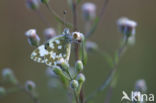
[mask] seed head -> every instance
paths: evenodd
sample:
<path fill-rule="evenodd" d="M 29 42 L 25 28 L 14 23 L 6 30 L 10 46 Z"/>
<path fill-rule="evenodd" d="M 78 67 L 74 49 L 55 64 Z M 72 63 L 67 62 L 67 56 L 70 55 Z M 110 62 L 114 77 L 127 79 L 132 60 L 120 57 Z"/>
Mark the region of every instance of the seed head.
<path fill-rule="evenodd" d="M 40 0 L 26 0 L 26 4 L 27 8 L 34 10 L 38 9 L 40 5 Z"/>
<path fill-rule="evenodd" d="M 44 4 L 46 4 L 50 1 L 48 0 L 42 0 L 40 1 Z"/>
<path fill-rule="evenodd" d="M 33 81 L 29 80 L 27 82 L 26 80 L 25 86 L 26 90 L 31 92 L 35 90 L 36 86 L 36 85 Z"/>
<path fill-rule="evenodd" d="M 138 91 L 145 92 L 147 90 L 147 86 L 145 80 L 141 79 L 142 80 L 137 80 L 135 84 L 135 89 Z"/>
<path fill-rule="evenodd" d="M 88 2 L 86 4 L 85 2 L 82 6 L 82 13 L 84 20 L 89 21 L 95 19 L 96 15 L 96 7 L 94 3 Z"/>
<path fill-rule="evenodd" d="M 117 24 L 120 32 L 124 34 L 125 36 L 130 37 L 131 35 L 135 35 L 135 30 L 136 32 L 135 28 L 136 30 L 137 23 L 134 21 L 124 17 L 123 17 L 121 18 L 117 21 Z"/>
<path fill-rule="evenodd" d="M 44 30 L 44 36 L 46 40 L 46 41 L 56 36 L 56 31 L 52 28 L 48 28 Z"/>
<path fill-rule="evenodd" d="M 38 46 L 40 42 L 40 39 L 37 33 L 36 34 L 36 29 L 31 29 L 27 31 L 26 32 L 25 34 L 28 38 L 28 43 L 33 46 Z"/>
<path fill-rule="evenodd" d="M 4 70 L 3 68 L 2 74 L 3 80 L 6 82 L 14 84 L 17 84 L 18 82 L 13 72 L 10 68 L 5 68 Z"/>
<path fill-rule="evenodd" d="M 72 34 L 72 38 L 74 42 L 79 43 L 81 43 L 84 39 L 84 35 L 82 33 L 78 32 L 73 32 Z"/>

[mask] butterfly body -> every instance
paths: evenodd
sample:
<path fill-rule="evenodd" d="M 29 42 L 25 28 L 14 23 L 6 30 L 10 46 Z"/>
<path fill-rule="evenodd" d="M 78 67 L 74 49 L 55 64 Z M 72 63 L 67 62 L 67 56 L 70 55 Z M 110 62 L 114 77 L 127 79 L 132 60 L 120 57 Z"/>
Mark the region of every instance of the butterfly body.
<path fill-rule="evenodd" d="M 44 44 L 40 46 L 32 52 L 31 59 L 35 61 L 40 63 L 44 63 L 49 66 L 53 66 L 58 65 L 56 64 L 62 60 L 66 61 L 67 63 L 69 60 L 71 48 L 71 36 L 69 30 L 67 30 L 65 29 L 62 35 L 57 36 L 51 39 Z"/>

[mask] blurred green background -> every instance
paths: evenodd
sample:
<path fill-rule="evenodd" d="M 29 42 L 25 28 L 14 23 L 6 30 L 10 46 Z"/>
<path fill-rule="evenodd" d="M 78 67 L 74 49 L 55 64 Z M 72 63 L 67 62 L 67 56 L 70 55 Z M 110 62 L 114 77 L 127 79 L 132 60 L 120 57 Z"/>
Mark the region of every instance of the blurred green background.
<path fill-rule="evenodd" d="M 118 83 L 116 87 L 113 91 L 113 97 L 110 103 L 119 103 L 122 96 L 122 89 L 129 93 L 133 90 L 135 81 L 139 79 L 145 79 L 147 83 L 148 89 L 148 93 L 152 93 L 156 94 L 156 80 L 155 82 L 156 74 L 156 45 L 156 0 L 110 0 L 104 17 L 99 25 L 99 27 L 95 33 L 90 39 L 97 42 L 102 50 L 113 54 L 116 49 L 118 48 L 121 35 L 117 30 L 116 24 L 116 20 L 121 17 L 125 16 L 138 22 L 136 37 L 136 46 L 128 48 L 128 50 L 122 58 L 119 65 L 119 79 Z M 66 94 L 61 92 L 61 89 L 57 89 L 49 88 L 47 84 L 48 80 L 45 74 L 46 65 L 36 63 L 30 60 L 30 54 L 34 48 L 30 47 L 27 42 L 25 35 L 24 36 L 25 31 L 31 28 L 36 28 L 43 41 L 43 30 L 48 27 L 41 20 L 36 13 L 32 11 L 27 9 L 25 5 L 25 0 L 1 0 L 0 3 L 0 72 L 3 68 L 8 67 L 12 68 L 20 82 L 24 84 L 25 80 L 32 80 L 36 82 L 37 88 L 41 102 L 42 103 L 67 103 Z M 88 95 L 90 93 L 105 80 L 110 70 L 107 64 L 103 60 L 100 55 L 96 54 L 89 54 L 88 64 L 85 69 L 85 74 L 87 79 L 85 85 L 85 95 Z M 28 96 L 21 92 L 20 93 L 10 94 L 4 98 L 0 98 L 0 103 L 32 103 L 32 100 Z M 72 22 L 72 17 L 71 12 L 68 7 L 66 0 L 51 0 L 50 4 L 61 16 L 63 10 L 67 10 L 68 12 L 66 19 Z M 41 10 L 48 20 L 52 27 L 57 28 L 57 23 L 48 11 L 46 7 L 42 4 Z M 81 4 L 88 1 L 94 2 L 97 6 L 97 12 L 99 12 L 103 4 L 103 0 L 84 0 Z M 79 21 L 78 23 L 80 32 L 84 32 L 83 25 L 81 14 L 81 5 L 78 8 L 79 14 L 78 12 Z M 106 91 L 96 97 L 95 103 L 104 103 L 104 99 Z"/>

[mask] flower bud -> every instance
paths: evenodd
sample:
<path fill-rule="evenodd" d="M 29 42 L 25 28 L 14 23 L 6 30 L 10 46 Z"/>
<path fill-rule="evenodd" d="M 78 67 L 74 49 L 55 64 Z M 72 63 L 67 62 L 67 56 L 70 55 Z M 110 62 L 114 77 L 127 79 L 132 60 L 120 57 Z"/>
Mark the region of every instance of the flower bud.
<path fill-rule="evenodd" d="M 61 68 L 57 66 L 53 66 L 53 70 L 57 75 L 61 75 L 63 72 Z"/>
<path fill-rule="evenodd" d="M 27 82 L 26 80 L 25 86 L 26 90 L 31 92 L 35 90 L 36 86 L 36 85 L 33 81 L 29 80 Z"/>
<path fill-rule="evenodd" d="M 86 44 L 86 48 L 88 52 L 90 51 L 94 51 L 98 49 L 98 47 L 96 43 L 95 42 L 87 41 Z"/>
<path fill-rule="evenodd" d="M 33 46 L 38 46 L 40 42 L 40 39 L 36 32 L 36 29 L 31 29 L 27 31 L 26 32 L 25 34 L 28 38 L 28 43 Z"/>
<path fill-rule="evenodd" d="M 78 88 L 79 84 L 77 80 L 72 80 L 70 83 L 71 88 L 76 89 Z"/>
<path fill-rule="evenodd" d="M 65 86 L 66 87 L 68 87 L 69 81 L 68 83 L 68 79 L 65 75 L 62 70 L 59 66 L 53 66 L 53 70 L 58 76 L 62 82 Z"/>
<path fill-rule="evenodd" d="M 147 90 L 147 86 L 145 80 L 141 79 L 143 80 L 137 80 L 135 84 L 135 89 L 138 91 L 145 92 Z"/>
<path fill-rule="evenodd" d="M 134 35 L 136 30 L 135 29 L 137 25 L 138 24 L 134 21 L 124 17 L 120 18 L 117 22 L 118 27 L 120 32 L 124 34 L 125 36 L 130 37 L 132 35 Z"/>
<path fill-rule="evenodd" d="M 40 1 L 44 4 L 46 4 L 50 1 L 48 0 L 42 0 Z"/>
<path fill-rule="evenodd" d="M 14 74 L 10 68 L 5 68 L 4 70 L 3 68 L 2 75 L 2 76 L 5 82 L 11 83 L 15 85 L 15 84 L 19 83 L 18 82 Z"/>
<path fill-rule="evenodd" d="M 5 88 L 1 87 L 0 88 L 0 97 L 5 95 L 6 93 L 6 92 Z"/>
<path fill-rule="evenodd" d="M 81 84 L 85 82 L 85 78 L 84 74 L 80 73 L 79 75 L 78 73 L 77 79 L 80 85 Z"/>
<path fill-rule="evenodd" d="M 75 69 L 76 67 L 77 72 L 79 72 L 83 71 L 84 67 L 83 68 L 83 64 L 81 60 L 77 60 L 75 64 Z"/>
<path fill-rule="evenodd" d="M 56 31 L 52 28 L 48 28 L 44 30 L 44 36 L 46 40 L 46 41 L 56 36 Z"/>
<path fill-rule="evenodd" d="M 73 42 L 80 43 L 84 40 L 84 35 L 82 33 L 78 32 L 73 32 L 72 35 Z"/>
<path fill-rule="evenodd" d="M 63 59 L 59 59 L 61 60 L 57 62 L 57 66 L 58 65 L 64 70 L 68 70 L 69 68 L 69 64 L 66 62 L 68 61 L 66 61 L 62 58 Z"/>
<path fill-rule="evenodd" d="M 96 8 L 95 4 L 88 2 L 89 3 L 84 3 L 82 6 L 82 13 L 84 20 L 88 21 L 91 20 L 95 19 L 96 15 Z"/>
<path fill-rule="evenodd" d="M 38 0 L 26 0 L 26 4 L 27 8 L 34 10 L 38 9 L 40 5 L 40 1 Z"/>

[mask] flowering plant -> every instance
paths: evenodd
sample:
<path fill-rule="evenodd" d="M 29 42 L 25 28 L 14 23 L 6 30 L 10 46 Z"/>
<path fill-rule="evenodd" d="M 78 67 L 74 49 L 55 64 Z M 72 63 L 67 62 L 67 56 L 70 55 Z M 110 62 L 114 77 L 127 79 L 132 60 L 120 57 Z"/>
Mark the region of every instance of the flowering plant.
<path fill-rule="evenodd" d="M 71 23 L 67 22 L 65 19 L 58 15 L 55 11 L 50 5 L 48 0 L 26 0 L 26 4 L 29 9 L 37 13 L 42 20 L 42 21 L 49 27 L 45 29 L 44 34 L 45 41 L 41 44 L 40 38 L 37 33 L 37 29 L 30 29 L 24 34 L 27 38 L 28 42 L 34 49 L 30 56 L 31 59 L 36 62 L 45 64 L 47 69 L 47 73 L 51 78 L 56 80 L 53 86 L 57 87 L 58 84 L 61 83 L 60 85 L 69 93 L 70 101 L 73 103 L 89 103 L 100 93 L 108 87 L 108 91 L 105 103 L 109 103 L 111 98 L 110 94 L 112 94 L 113 88 L 116 86 L 118 74 L 118 66 L 120 59 L 129 46 L 135 45 L 135 36 L 137 23 L 136 22 L 125 17 L 121 17 L 117 22 L 117 26 L 122 35 L 121 42 L 119 47 L 115 53 L 114 52 L 115 57 L 111 57 L 108 53 L 103 52 L 96 43 L 90 40 L 90 38 L 94 33 L 98 26 L 104 14 L 109 1 L 110 0 L 105 0 L 101 11 L 97 16 L 96 11 L 96 4 L 89 2 L 82 4 L 82 17 L 84 22 L 84 26 L 85 30 L 81 33 L 81 31 L 78 27 L 78 23 L 77 18 L 78 16 L 77 7 L 81 4 L 82 0 L 68 0 L 68 5 L 72 12 L 73 22 Z M 92 52 L 95 53 L 99 53 L 112 69 L 110 73 L 104 82 L 98 87 L 93 92 L 86 96 L 84 92 L 85 87 L 84 82 L 85 84 L 86 79 L 84 71 L 86 67 L 88 58 L 87 55 Z M 26 81 L 24 86 L 19 82 L 14 74 L 11 69 L 5 68 L 2 72 L 3 79 L 0 83 L 3 85 L 10 83 L 16 88 L 6 89 L 1 86 L 0 89 L 0 96 L 4 96 L 9 93 L 16 92 L 20 90 L 24 91 L 27 94 L 31 97 L 34 103 L 41 103 L 37 93 L 36 88 L 37 85 L 31 80 Z M 42 14 L 39 8 L 41 4 L 45 5 L 49 11 L 58 23 L 60 25 L 64 28 L 62 29 L 55 29 L 51 27 L 49 23 Z M 141 80 L 136 83 L 136 90 L 140 90 L 142 92 L 146 92 L 146 85 L 144 80 Z M 76 55 L 72 58 L 75 58 L 74 62 L 70 61 L 73 59 L 69 56 L 72 54 Z M 64 17 L 67 13 L 67 10 L 63 11 Z M 72 51 L 72 46 L 74 47 L 74 51 Z M 40 65 L 42 64 L 37 64 Z"/>

